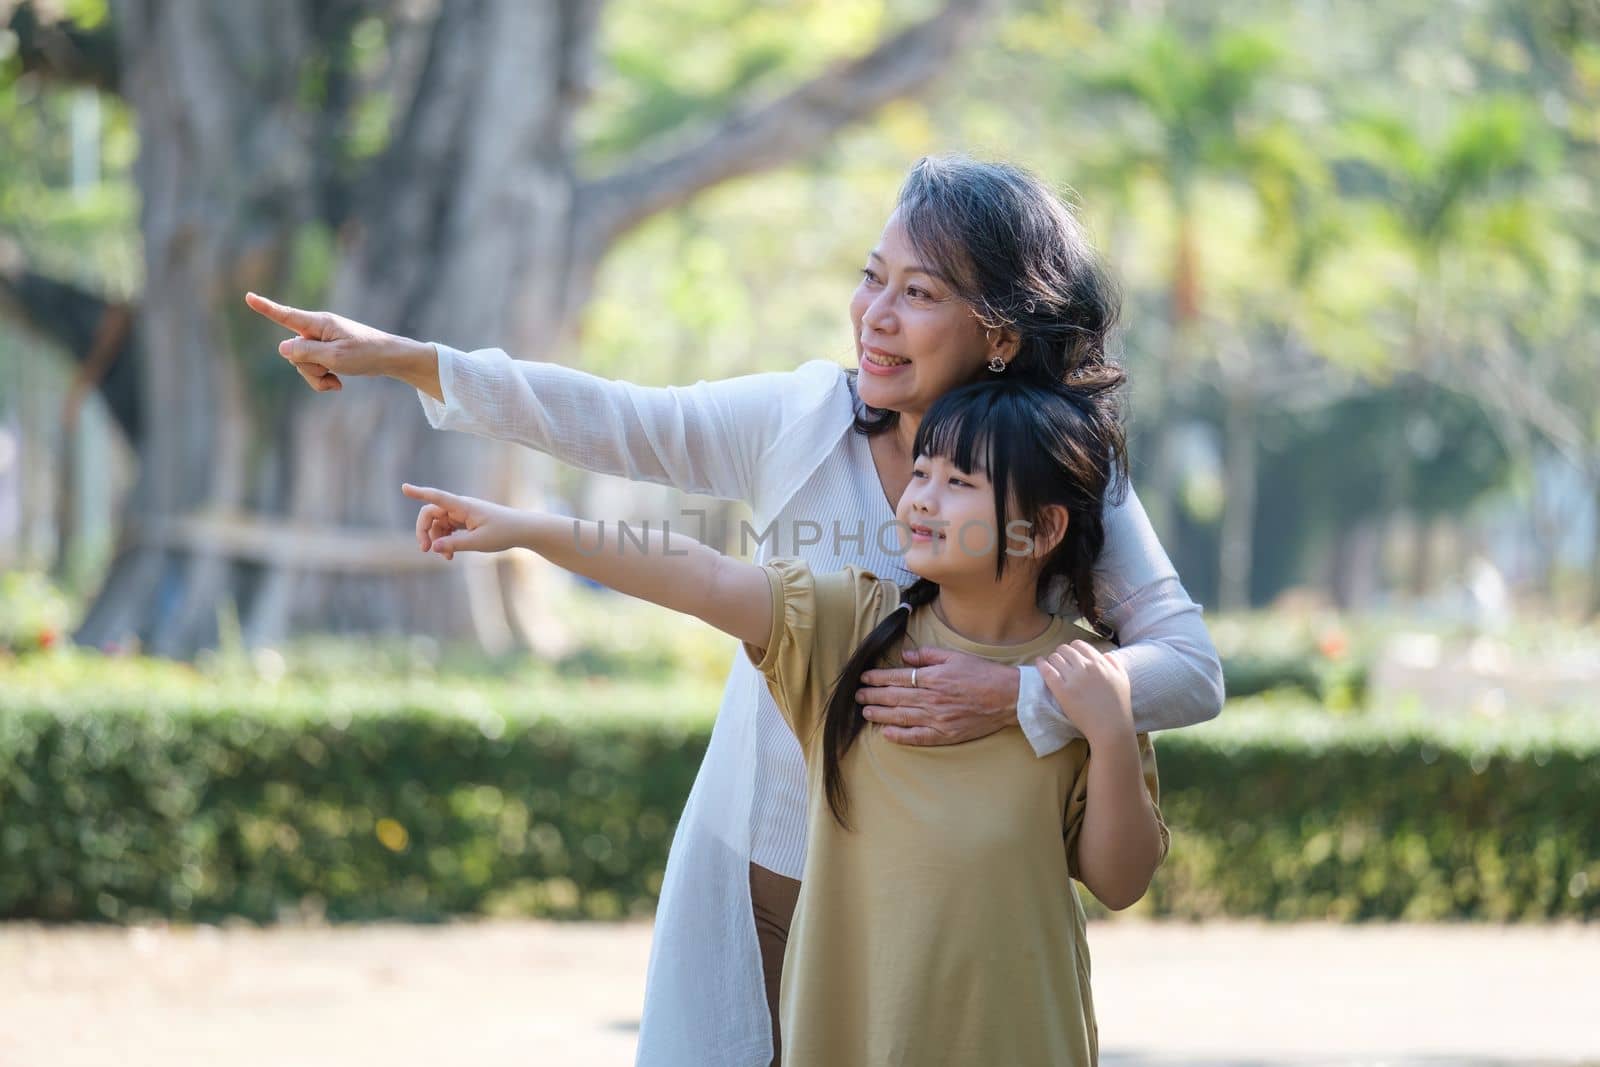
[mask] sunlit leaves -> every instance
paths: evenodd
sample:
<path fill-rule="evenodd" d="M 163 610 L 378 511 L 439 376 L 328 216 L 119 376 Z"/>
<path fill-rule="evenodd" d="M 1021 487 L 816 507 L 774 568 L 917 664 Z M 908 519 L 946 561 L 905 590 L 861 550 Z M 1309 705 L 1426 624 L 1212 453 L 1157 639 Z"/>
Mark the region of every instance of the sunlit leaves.
<path fill-rule="evenodd" d="M 929 13 L 929 4 L 850 0 L 807 0 L 803 3 L 752 4 L 731 0 L 672 0 L 662 4 L 611 4 L 601 28 L 599 67 L 594 96 L 582 117 L 580 129 L 594 165 L 601 165 L 665 132 L 713 118 L 751 97 L 779 92 L 824 69 L 828 64 L 864 53 L 885 32 Z"/>

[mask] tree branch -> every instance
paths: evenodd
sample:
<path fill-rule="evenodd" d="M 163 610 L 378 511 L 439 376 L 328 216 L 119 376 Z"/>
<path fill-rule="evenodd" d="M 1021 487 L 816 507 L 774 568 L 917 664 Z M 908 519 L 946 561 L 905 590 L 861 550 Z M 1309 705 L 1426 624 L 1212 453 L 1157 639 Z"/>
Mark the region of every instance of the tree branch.
<path fill-rule="evenodd" d="M 594 56 L 594 41 L 597 35 L 603 0 L 566 0 L 559 13 L 563 45 L 559 53 L 565 58 L 559 81 L 559 91 L 562 98 L 576 108 L 588 99 L 592 84 Z"/>
<path fill-rule="evenodd" d="M 869 54 L 840 64 L 779 99 L 738 108 L 698 139 L 670 147 L 645 148 L 615 171 L 585 184 L 578 191 L 577 214 L 580 243 L 598 253 L 628 229 L 654 214 L 680 204 L 708 186 L 726 179 L 778 166 L 814 151 L 845 125 L 868 116 L 884 104 L 917 91 L 941 71 L 992 4 L 992 0 L 950 0 L 938 14 L 884 40 Z"/>
<path fill-rule="evenodd" d="M 115 34 L 107 22 L 94 29 L 83 29 L 65 20 L 45 22 L 41 20 L 30 0 L 16 4 L 7 26 L 17 39 L 17 53 L 23 71 L 61 82 L 95 88 L 110 93 L 119 92 L 121 73 Z"/>
<path fill-rule="evenodd" d="M 140 397 L 142 363 L 136 328 L 123 328 L 119 320 L 132 312 L 124 305 L 114 303 L 68 282 L 33 271 L 20 250 L 13 243 L 0 238 L 0 313 L 63 348 L 84 371 L 88 371 L 123 434 L 134 444 L 141 440 L 142 428 Z"/>
<path fill-rule="evenodd" d="M 1497 411 L 1528 428 L 1577 469 L 1588 470 L 1592 461 L 1592 446 L 1583 429 L 1582 412 L 1573 410 L 1527 369 L 1527 361 L 1508 349 L 1505 339 L 1493 339 L 1474 347 L 1469 358 L 1442 362 L 1438 368 L 1422 371 L 1424 377 L 1443 389 L 1460 394 L 1492 412 Z"/>

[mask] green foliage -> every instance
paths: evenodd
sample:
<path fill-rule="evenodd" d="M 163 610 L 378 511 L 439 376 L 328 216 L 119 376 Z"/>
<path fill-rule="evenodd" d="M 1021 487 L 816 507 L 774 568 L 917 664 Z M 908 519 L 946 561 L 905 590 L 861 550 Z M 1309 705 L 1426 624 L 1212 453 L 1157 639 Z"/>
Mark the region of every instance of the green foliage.
<path fill-rule="evenodd" d="M 1302 617 L 1277 612 L 1254 615 L 1234 615 L 1211 619 L 1209 626 L 1224 666 L 1226 693 L 1230 701 L 1269 693 L 1303 701 L 1309 698 L 1330 711 L 1355 712 L 1365 707 L 1369 674 L 1382 637 L 1379 629 L 1355 628 L 1335 616 L 1310 615 Z"/>
<path fill-rule="evenodd" d="M 1341 708 L 1356 708 L 1365 700 L 1368 677 L 1367 663 L 1351 659 L 1335 659 L 1314 650 L 1298 654 L 1276 655 L 1245 653 L 1223 658 L 1226 690 L 1230 698 L 1243 698 L 1287 690 Z"/>
<path fill-rule="evenodd" d="M 35 268 L 79 281 L 118 298 L 134 292 L 141 274 L 137 236 L 138 198 L 130 176 L 137 149 L 134 115 L 118 101 L 84 91 L 48 90 L 34 79 L 13 79 L 0 69 L 0 235 L 18 242 Z M 88 183 L 73 187 L 73 113 L 86 106 L 98 115 L 100 137 L 96 145 L 100 170 Z"/>
<path fill-rule="evenodd" d="M 1083 85 L 1091 93 L 1136 104 L 1152 118 L 1165 142 L 1158 157 L 1180 185 L 1198 165 L 1233 166 L 1244 129 L 1243 123 L 1266 78 L 1282 65 L 1283 49 L 1271 35 L 1258 29 L 1221 31 L 1196 42 L 1167 23 L 1133 22 L 1126 28 L 1120 48 L 1108 52 L 1083 72 Z"/>
<path fill-rule="evenodd" d="M 128 920 L 144 916 L 277 918 L 285 909 L 315 909 L 338 919 L 401 916 L 417 919 L 518 908 L 546 915 L 615 917 L 647 910 L 657 891 L 672 824 L 697 766 L 716 689 L 690 681 L 673 685 L 566 678 L 531 668 L 493 679 L 362 674 L 294 679 L 265 668 L 276 684 L 241 670 L 202 671 L 158 661 L 63 654 L 25 658 L 6 670 L 0 690 L 0 914 Z"/>
<path fill-rule="evenodd" d="M 324 915 L 337 919 L 436 919 L 462 912 L 608 918 L 648 914 L 660 889 L 668 843 L 710 734 L 708 693 L 526 676 L 498 683 L 374 682 L 253 686 L 217 683 L 189 669 L 134 661 L 93 662 L 36 656 L 11 669 L 0 696 L 0 916 L 135 921 L 161 916 L 190 920 Z M 1191 916 L 1482 918 L 1600 917 L 1600 824 L 1583 816 L 1600 805 L 1600 733 L 1593 720 L 1431 725 L 1405 719 L 1336 720 L 1313 710 L 1245 703 L 1214 723 L 1159 739 L 1164 811 L 1174 831 L 1175 847 L 1148 900 L 1155 912 Z"/>
<path fill-rule="evenodd" d="M 0 722 L 0 747 L 6 763 L 0 805 L 7 814 L 0 842 L 0 912 L 13 917 L 129 919 L 144 915 L 272 920 L 285 908 L 314 907 L 335 918 L 438 918 L 455 913 L 495 911 L 500 901 L 517 900 L 545 915 L 613 918 L 646 912 L 659 886 L 674 811 L 686 795 L 704 743 L 703 731 L 663 722 L 653 726 L 596 722 L 576 730 L 556 722 L 442 714 L 428 707 L 405 707 L 382 715 L 332 716 L 308 709 L 269 716 L 235 711 L 110 711 L 9 713 Z"/>
<path fill-rule="evenodd" d="M 1444 134 L 1429 140 L 1404 117 L 1388 111 L 1363 113 L 1348 121 L 1341 138 L 1349 161 L 1360 161 L 1373 168 L 1382 183 L 1377 189 L 1393 209 L 1402 240 L 1413 242 L 1429 255 L 1436 255 L 1449 240 L 1477 237 L 1475 210 L 1513 192 L 1555 163 L 1558 150 L 1545 125 L 1526 103 L 1513 98 L 1494 98 L 1465 106 Z"/>
<path fill-rule="evenodd" d="M 1334 538 L 1353 524 L 1404 508 L 1425 517 L 1464 513 L 1475 502 L 1507 482 L 1513 460 L 1479 404 L 1461 395 L 1409 378 L 1390 386 L 1344 397 L 1312 412 L 1272 412 L 1261 419 L 1259 485 L 1262 498 L 1273 503 L 1257 515 L 1257 553 L 1251 581 L 1257 601 L 1264 601 L 1303 577 L 1318 553 L 1329 549 Z"/>
<path fill-rule="evenodd" d="M 21 570 L 0 572 L 0 656 L 48 649 L 64 641 L 72 614 L 71 602 L 41 574 Z"/>
<path fill-rule="evenodd" d="M 780 5 L 743 3 L 737 0 L 663 0 L 657 3 L 616 5 L 608 9 L 599 44 L 601 56 L 593 101 L 581 118 L 587 161 L 600 167 L 652 140 L 715 118 L 752 99 L 776 95 L 821 70 L 827 63 L 867 51 L 879 34 L 926 12 L 926 5 L 855 0 L 810 0 Z"/>
<path fill-rule="evenodd" d="M 1238 710 L 1228 712 L 1235 721 L 1220 729 L 1201 727 L 1160 741 L 1164 815 L 1174 829 L 1174 851 L 1151 889 L 1150 906 L 1156 913 L 1198 918 L 1226 915 L 1280 919 L 1523 920 L 1600 916 L 1600 824 L 1590 816 L 1600 805 L 1600 742 L 1593 717 L 1571 723 L 1525 722 L 1509 726 L 1466 723 L 1431 726 L 1418 721 L 1362 723 Z"/>

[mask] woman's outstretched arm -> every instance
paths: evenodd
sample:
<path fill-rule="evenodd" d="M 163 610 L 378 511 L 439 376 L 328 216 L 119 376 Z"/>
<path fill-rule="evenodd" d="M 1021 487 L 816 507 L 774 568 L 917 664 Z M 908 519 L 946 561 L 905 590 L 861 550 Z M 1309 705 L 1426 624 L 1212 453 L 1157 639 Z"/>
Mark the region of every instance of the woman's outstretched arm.
<path fill-rule="evenodd" d="M 342 389 L 342 376 L 387 376 L 414 386 L 431 426 L 521 444 L 585 469 L 757 505 L 780 443 L 785 456 L 803 455 L 810 445 L 806 433 L 814 414 L 842 383 L 838 366 L 817 360 L 788 372 L 757 373 L 682 387 L 649 387 L 607 379 L 553 363 L 519 360 L 496 348 L 467 352 L 385 333 L 331 313 L 294 309 L 249 293 L 248 306 L 299 335 L 280 343 L 280 352 L 319 392 Z"/>
<path fill-rule="evenodd" d="M 839 367 L 817 361 L 787 372 L 763 372 L 681 386 L 650 387 L 601 377 L 560 364 L 515 359 L 497 347 L 464 352 L 436 344 L 443 403 L 421 395 L 425 415 L 433 428 L 466 432 L 525 445 L 571 465 L 606 474 L 673 487 L 683 491 L 760 504 L 764 478 L 771 481 L 773 463 L 791 463 L 812 448 L 801 427 L 840 383 Z"/>
<path fill-rule="evenodd" d="M 401 488 L 408 497 L 424 502 L 417 519 L 418 548 L 452 559 L 456 551 L 495 552 L 518 547 L 530 549 L 556 564 L 616 590 L 698 618 L 756 648 L 763 649 L 771 636 L 772 606 L 768 579 L 762 567 L 724 555 L 689 537 L 645 523 L 642 531 L 630 528 L 626 535 L 601 523 L 523 509 L 515 509 L 474 498 L 407 484 Z"/>

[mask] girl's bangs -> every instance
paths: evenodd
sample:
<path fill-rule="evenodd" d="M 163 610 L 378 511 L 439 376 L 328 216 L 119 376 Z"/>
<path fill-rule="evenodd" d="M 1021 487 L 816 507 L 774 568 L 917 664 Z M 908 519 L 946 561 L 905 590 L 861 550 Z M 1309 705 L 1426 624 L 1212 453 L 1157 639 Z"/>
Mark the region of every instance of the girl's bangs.
<path fill-rule="evenodd" d="M 977 395 L 969 394 L 956 403 L 941 402 L 921 421 L 913 446 L 914 456 L 941 457 L 967 473 L 981 473 L 987 478 L 992 476 L 993 431 L 984 414 L 994 415 L 993 405 L 983 405 L 988 410 L 980 414 Z"/>

